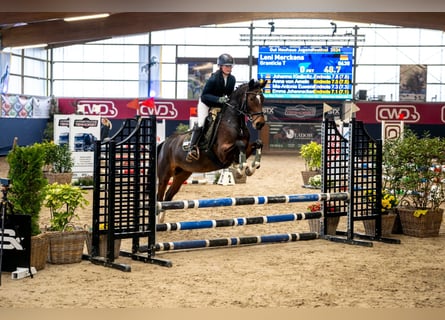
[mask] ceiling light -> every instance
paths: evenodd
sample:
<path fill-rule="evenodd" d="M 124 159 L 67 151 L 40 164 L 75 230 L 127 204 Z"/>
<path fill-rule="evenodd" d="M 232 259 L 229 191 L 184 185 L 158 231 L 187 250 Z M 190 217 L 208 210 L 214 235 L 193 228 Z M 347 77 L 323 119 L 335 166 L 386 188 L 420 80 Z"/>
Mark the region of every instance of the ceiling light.
<path fill-rule="evenodd" d="M 36 48 L 45 47 L 49 44 L 45 43 L 39 43 L 41 44 L 36 44 L 32 45 L 22 46 L 13 47 L 10 49 L 27 49 Z"/>
<path fill-rule="evenodd" d="M 84 20 L 94 19 L 105 18 L 109 16 L 109 14 L 108 13 L 105 13 L 101 14 L 96 14 L 92 15 L 78 16 L 74 17 L 64 18 L 64 21 L 69 22 Z"/>

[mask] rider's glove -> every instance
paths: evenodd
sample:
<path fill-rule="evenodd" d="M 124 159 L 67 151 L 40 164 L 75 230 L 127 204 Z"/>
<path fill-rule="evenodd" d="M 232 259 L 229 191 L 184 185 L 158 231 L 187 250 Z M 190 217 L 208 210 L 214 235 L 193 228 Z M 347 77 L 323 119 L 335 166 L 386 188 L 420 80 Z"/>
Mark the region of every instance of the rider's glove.
<path fill-rule="evenodd" d="M 228 102 L 229 100 L 230 99 L 226 96 L 223 96 L 218 98 L 218 103 L 219 103 L 223 104 Z"/>

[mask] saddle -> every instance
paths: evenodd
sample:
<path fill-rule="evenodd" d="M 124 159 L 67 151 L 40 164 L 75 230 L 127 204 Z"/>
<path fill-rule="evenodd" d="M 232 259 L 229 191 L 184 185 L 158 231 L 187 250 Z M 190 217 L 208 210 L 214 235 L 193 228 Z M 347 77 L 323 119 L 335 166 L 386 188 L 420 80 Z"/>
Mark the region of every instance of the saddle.
<path fill-rule="evenodd" d="M 217 133 L 220 122 L 221 114 L 221 108 L 211 108 L 207 117 L 204 124 L 203 131 L 202 135 L 198 143 L 198 146 L 201 151 L 207 152 L 213 144 L 216 137 L 216 133 Z M 190 145 L 192 130 L 188 131 L 183 143 L 183 151 L 187 151 Z"/>

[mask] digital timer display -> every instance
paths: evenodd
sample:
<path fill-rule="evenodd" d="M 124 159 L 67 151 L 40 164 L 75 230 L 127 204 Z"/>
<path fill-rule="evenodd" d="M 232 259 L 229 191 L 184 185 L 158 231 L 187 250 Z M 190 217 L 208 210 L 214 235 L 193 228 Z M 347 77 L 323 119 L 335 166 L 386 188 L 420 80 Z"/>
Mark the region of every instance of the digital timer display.
<path fill-rule="evenodd" d="M 353 47 L 345 46 L 260 46 L 258 56 L 258 80 L 268 80 L 268 84 L 263 90 L 266 98 L 290 99 L 352 99 L 353 71 Z"/>

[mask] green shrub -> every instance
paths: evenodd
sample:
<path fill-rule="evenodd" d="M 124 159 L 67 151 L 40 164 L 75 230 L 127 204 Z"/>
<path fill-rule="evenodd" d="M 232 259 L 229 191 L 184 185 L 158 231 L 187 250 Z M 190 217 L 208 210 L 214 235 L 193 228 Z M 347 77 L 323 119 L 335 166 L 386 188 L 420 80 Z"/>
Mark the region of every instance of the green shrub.
<path fill-rule="evenodd" d="M 53 183 L 46 186 L 44 190 L 45 197 L 44 202 L 45 207 L 49 208 L 51 216 L 50 223 L 50 231 L 69 231 L 69 225 L 74 218 L 80 218 L 76 212 L 76 208 L 83 208 L 90 203 L 85 199 L 84 195 L 87 192 L 79 187 L 68 184 L 63 184 Z"/>
<path fill-rule="evenodd" d="M 312 141 L 311 143 L 305 144 L 300 147 L 300 154 L 301 156 L 305 161 L 306 170 L 311 171 L 318 171 L 321 169 L 322 161 L 322 145 L 316 142 Z"/>
<path fill-rule="evenodd" d="M 67 173 L 71 172 L 74 165 L 74 162 L 72 157 L 72 153 L 67 144 L 61 145 L 56 144 L 52 142 L 42 142 L 42 146 L 44 154 L 44 163 L 47 167 L 49 172 L 58 173 Z"/>
<path fill-rule="evenodd" d="M 14 207 L 14 211 L 18 213 L 26 214 L 31 216 L 31 223 L 32 235 L 36 235 L 40 233 L 39 220 L 39 215 L 44 197 L 43 190 L 48 181 L 43 176 L 44 154 L 42 144 L 36 144 L 29 146 L 15 146 L 11 152 L 7 156 L 7 161 L 9 165 L 9 172 L 8 176 L 11 180 L 11 184 L 9 198 Z"/>
<path fill-rule="evenodd" d="M 418 136 L 411 130 L 405 129 L 404 135 L 394 140 L 386 140 L 383 149 L 383 154 L 382 158 L 383 166 L 384 188 L 399 199 L 401 205 L 408 205 L 420 209 L 435 209 L 445 203 L 445 189 L 444 185 L 445 177 L 445 169 L 441 166 L 445 165 L 445 139 L 438 137 L 431 137 L 428 133 Z"/>

